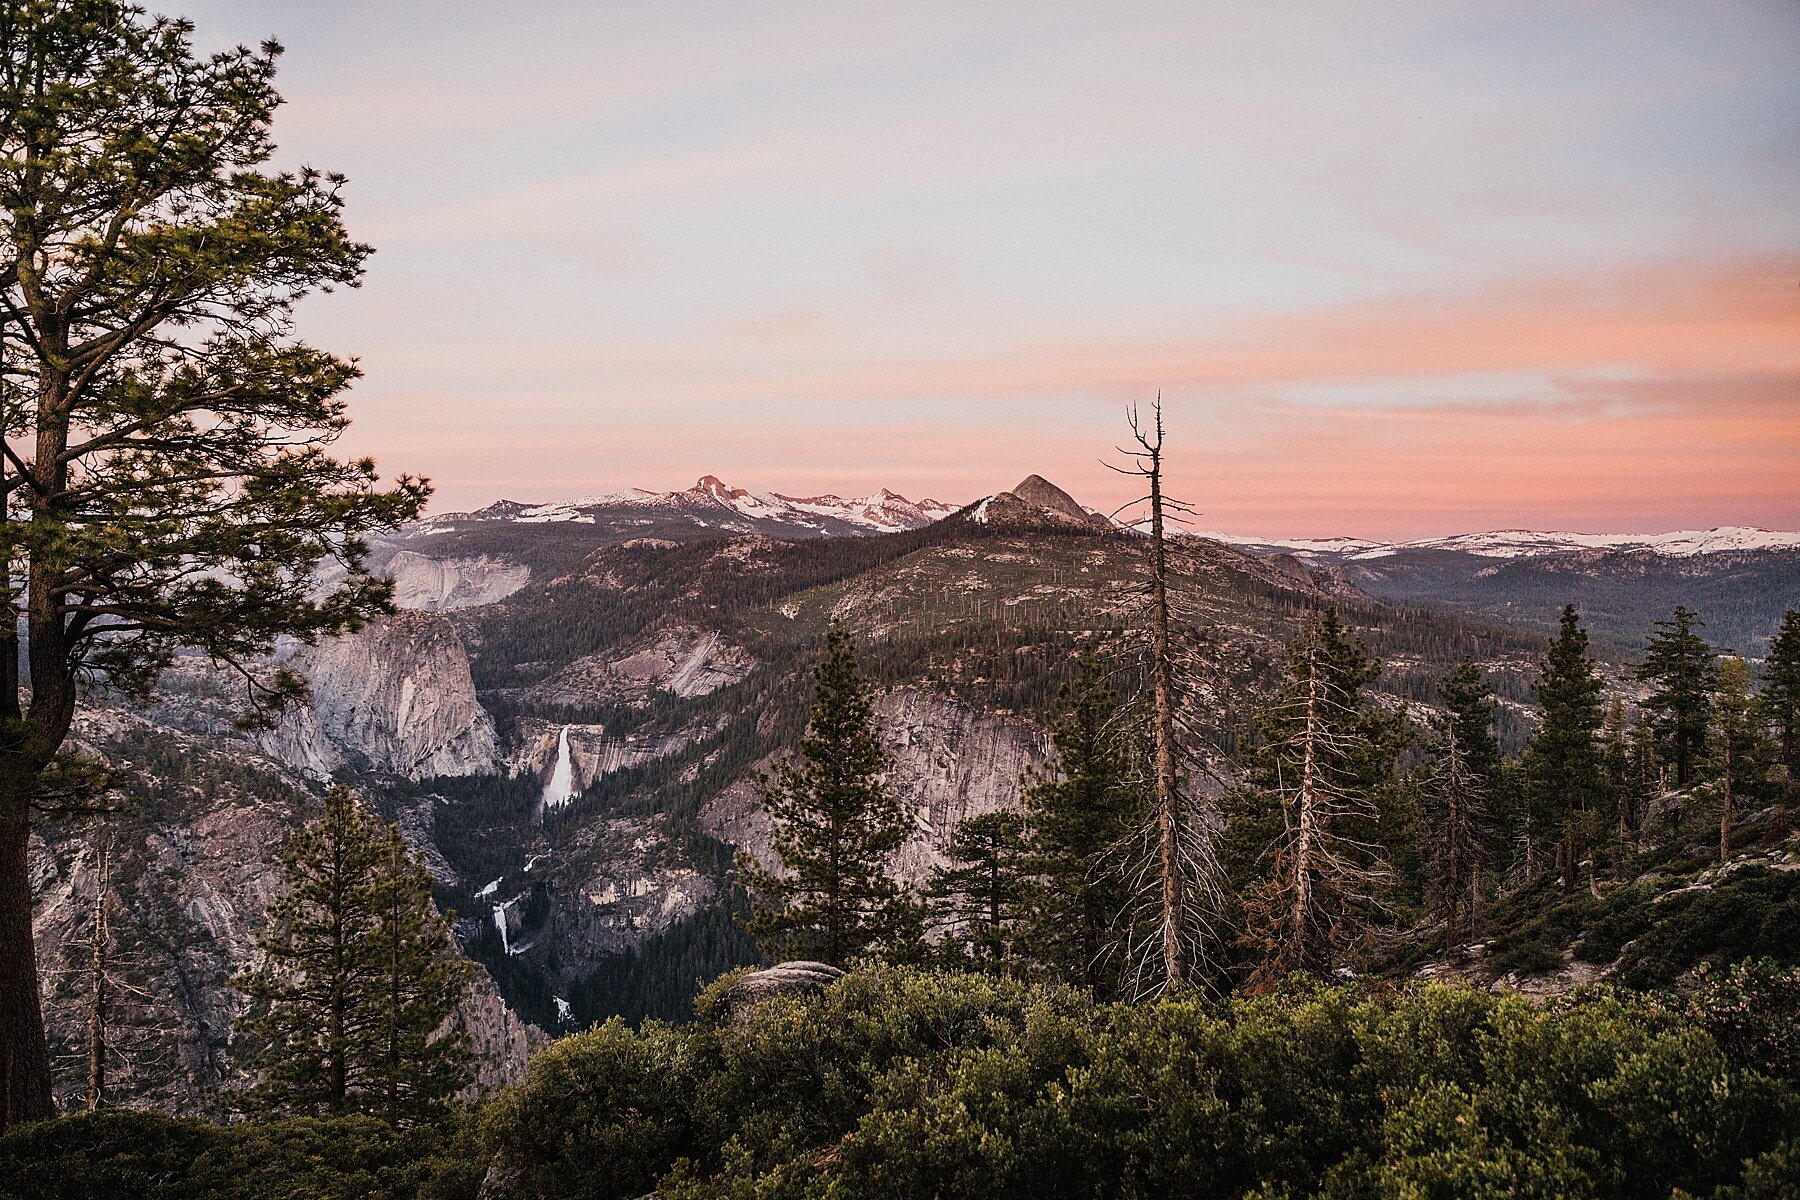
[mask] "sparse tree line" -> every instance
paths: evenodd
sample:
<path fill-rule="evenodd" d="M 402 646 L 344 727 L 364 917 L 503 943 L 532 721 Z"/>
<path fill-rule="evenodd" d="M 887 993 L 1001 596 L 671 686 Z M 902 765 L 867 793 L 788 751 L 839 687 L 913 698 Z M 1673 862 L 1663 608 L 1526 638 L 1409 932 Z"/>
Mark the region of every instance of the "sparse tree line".
<path fill-rule="evenodd" d="M 1795 732 L 1800 702 L 1800 612 L 1788 611 L 1759 667 L 1705 643 L 1699 616 L 1684 607 L 1657 624 L 1633 673 L 1637 696 L 1611 695 L 1572 605 L 1542 659 L 1533 688 L 1542 716 L 1520 755 L 1500 753 L 1491 688 L 1471 659 L 1439 681 L 1436 704 L 1422 715 L 1370 695 L 1382 669 L 1331 608 L 1317 614 L 1290 647 L 1284 681 L 1236 742 L 1243 751 L 1236 781 L 1211 798 L 1185 797 L 1214 844 L 1221 906 L 1207 915 L 1210 944 L 1184 981 L 1264 992 L 1297 971 L 1322 978 L 1360 967 L 1394 937 L 1432 930 L 1440 953 L 1459 957 L 1481 937 L 1487 904 L 1550 874 L 1564 893 L 1632 879 L 1638 856 L 1656 842 L 1715 837 L 1718 862 L 1731 859 L 1750 813 L 1758 842 L 1778 844 L 1800 791 Z M 763 785 L 774 863 L 740 856 L 740 878 L 755 900 L 749 927 L 771 954 L 844 964 L 870 957 L 1077 983 L 1104 1000 L 1148 992 L 1130 949 L 1145 939 L 1145 896 L 1163 883 L 1140 832 L 1155 820 L 1156 774 L 1152 737 L 1131 719 L 1091 654 L 1045 716 L 1054 754 L 1048 771 L 1023 780 L 1021 807 L 975 815 L 949 833 L 942 866 L 916 891 L 895 881 L 891 858 L 913 832 L 912 820 L 882 781 L 889 762 L 873 727 L 869 682 L 859 674 L 848 631 L 835 626 L 817 674 L 814 715 L 796 756 L 780 761 Z"/>
<path fill-rule="evenodd" d="M 233 1058 L 239 1081 L 217 1099 L 229 1110 L 261 1115 L 372 1115 L 399 1126 L 432 1119 L 475 1078 L 470 1042 L 454 1015 L 475 970 L 452 938 L 448 918 L 437 911 L 423 857 L 406 846 L 398 827 L 376 820 L 363 800 L 341 787 L 325 795 L 321 814 L 291 835 L 278 854 L 281 890 L 269 906 L 251 967 L 231 981 L 245 1001 L 233 1029 Z M 96 872 L 96 898 L 66 951 L 56 985 L 79 996 L 86 1016 L 80 1054 L 87 1078 L 83 1108 L 90 1113 L 119 1103 L 119 1066 L 132 1073 L 173 1056 L 178 1031 L 168 1027 L 163 1001 L 145 988 L 145 954 L 111 919 L 113 906 L 104 852 Z"/>

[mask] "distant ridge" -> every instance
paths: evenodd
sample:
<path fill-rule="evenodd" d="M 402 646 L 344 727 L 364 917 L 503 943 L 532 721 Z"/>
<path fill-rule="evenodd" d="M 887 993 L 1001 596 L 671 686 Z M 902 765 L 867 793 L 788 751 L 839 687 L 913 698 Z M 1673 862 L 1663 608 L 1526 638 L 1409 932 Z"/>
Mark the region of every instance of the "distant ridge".
<path fill-rule="evenodd" d="M 601 520 L 629 520 L 635 513 L 647 519 L 686 518 L 694 523 L 733 532 L 778 532 L 784 528 L 815 534 L 888 533 L 920 528 L 956 510 L 954 506 L 930 498 L 914 502 L 884 487 L 865 497 L 843 498 L 829 494 L 807 497 L 755 492 L 729 485 L 710 473 L 685 490 L 660 492 L 637 488 L 580 498 L 537 504 L 503 500 L 479 510 L 433 516 L 422 523 L 427 528 L 453 528 L 493 522 L 524 524 L 574 523 L 591 525 Z"/>
<path fill-rule="evenodd" d="M 1800 532 L 1787 532 L 1748 527 L 1720 527 L 1702 531 L 1687 530 L 1655 534 L 1589 534 L 1543 531 L 1505 530 L 1390 543 L 1348 537 L 1315 539 L 1282 539 L 1210 532 L 1190 534 L 1252 551 L 1292 553 L 1296 556 L 1344 561 L 1363 561 L 1388 557 L 1407 551 L 1453 551 L 1488 558 L 1518 558 L 1569 553 L 1587 550 L 1642 551 L 1677 557 L 1744 551 L 1800 549 Z"/>

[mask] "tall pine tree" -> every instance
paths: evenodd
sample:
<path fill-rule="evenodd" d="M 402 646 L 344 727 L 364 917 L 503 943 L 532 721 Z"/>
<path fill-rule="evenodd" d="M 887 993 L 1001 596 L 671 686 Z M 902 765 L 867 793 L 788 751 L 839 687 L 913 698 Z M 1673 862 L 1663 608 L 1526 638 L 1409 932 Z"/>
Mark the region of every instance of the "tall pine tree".
<path fill-rule="evenodd" d="M 1265 989 L 1292 972 L 1328 975 L 1339 952 L 1364 933 L 1391 871 L 1381 848 L 1380 799 L 1390 783 L 1401 740 L 1395 719 L 1365 704 L 1364 689 L 1379 677 L 1381 666 L 1344 627 L 1334 608 L 1322 613 L 1291 648 L 1288 680 L 1272 704 L 1257 714 L 1259 742 L 1250 773 L 1252 788 L 1234 816 L 1239 828 L 1233 842 L 1255 841 L 1265 847 L 1244 897 L 1244 943 L 1256 957 L 1248 985 Z"/>
<path fill-rule="evenodd" d="M 1762 671 L 1761 699 L 1764 714 L 1778 742 L 1777 750 L 1785 775 L 1777 816 L 1779 828 L 1786 830 L 1790 808 L 1800 802 L 1800 611 L 1789 609 L 1770 643 Z"/>
<path fill-rule="evenodd" d="M 1439 681 L 1438 690 L 1449 728 L 1454 734 L 1456 744 L 1470 774 L 1481 782 L 1484 788 L 1491 788 L 1496 781 L 1500 767 L 1500 751 L 1494 728 L 1495 707 L 1492 688 L 1483 673 L 1469 657 L 1465 657 L 1456 669 Z"/>
<path fill-rule="evenodd" d="M 253 669 L 280 635 L 311 639 L 345 630 L 391 607 L 392 584 L 368 571 L 363 535 L 415 517 L 428 489 L 415 479 L 381 490 L 371 461 L 334 456 L 357 366 L 296 339 L 293 312 L 306 295 L 357 284 L 369 248 L 350 239 L 341 219 L 340 176 L 270 169 L 276 44 L 195 55 L 190 25 L 117 0 L 11 0 L 0 7 L 0 397 L 6 445 L 0 468 L 0 918 L 0 1126 L 52 1116 L 48 1055 L 39 996 L 27 854 L 33 820 L 80 780 L 67 739 L 76 712 L 102 685 L 143 697 L 177 652 L 197 650 L 241 670 L 252 702 L 291 699 L 301 683 L 294 674 Z"/>
<path fill-rule="evenodd" d="M 1062 686 L 1048 720 L 1055 759 L 1047 775 L 1028 781 L 1023 799 L 1029 823 L 1032 864 L 1040 881 L 1021 938 L 1028 954 L 1066 980 L 1079 983 L 1104 1000 L 1118 995 L 1119 965 L 1109 954 L 1130 895 L 1119 851 L 1150 811 L 1152 799 L 1146 780 L 1118 727 L 1119 700 L 1094 658 L 1083 655 L 1076 680 Z"/>
<path fill-rule="evenodd" d="M 1435 722 L 1439 738 L 1438 759 L 1427 782 L 1427 822 L 1428 896 L 1433 911 L 1443 920 L 1446 952 L 1454 953 L 1472 937 L 1481 902 L 1488 839 L 1486 799 L 1499 766 L 1498 745 L 1493 733 L 1491 690 L 1471 659 L 1465 659 L 1458 669 L 1440 681 L 1438 689 L 1446 710 Z"/>
<path fill-rule="evenodd" d="M 1742 806 L 1765 799 L 1773 754 L 1761 711 L 1761 700 L 1752 691 L 1750 669 L 1741 657 L 1729 656 L 1719 664 L 1712 706 L 1712 729 L 1705 761 L 1711 790 L 1715 793 L 1720 810 L 1719 853 L 1721 864 L 1731 856 L 1733 820 Z"/>
<path fill-rule="evenodd" d="M 1717 672 L 1714 651 L 1696 631 L 1704 625 L 1692 610 L 1678 605 L 1671 620 L 1655 622 L 1655 632 L 1647 644 L 1645 660 L 1636 670 L 1638 679 L 1652 686 L 1643 706 L 1653 715 L 1653 723 L 1667 760 L 1675 765 L 1677 789 L 1687 789 L 1693 781 L 1695 765 L 1705 749 Z"/>
<path fill-rule="evenodd" d="M 326 797 L 324 815 L 290 838 L 279 855 L 287 891 L 270 906 L 268 927 L 257 943 L 264 956 L 260 969 L 235 981 L 251 1002 L 239 1025 L 253 1049 L 247 1066 L 260 1077 L 244 1099 L 251 1108 L 305 1114 L 369 1113 L 401 1125 L 429 1119 L 473 1079 L 467 1033 L 450 1020 L 475 969 L 457 950 L 431 899 L 431 881 L 422 858 L 407 851 L 397 826 L 385 827 L 365 816 L 351 792 L 335 787 Z"/>
<path fill-rule="evenodd" d="M 1615 696 L 1607 706 L 1600 736 L 1600 761 L 1604 785 L 1614 807 L 1616 835 L 1620 852 L 1627 854 L 1635 845 L 1641 823 L 1642 797 L 1637 784 L 1632 733 L 1623 699 Z"/>
<path fill-rule="evenodd" d="M 1524 775 L 1530 824 L 1525 832 L 1527 862 L 1534 857 L 1536 842 L 1552 838 L 1557 840 L 1557 860 L 1566 891 L 1575 889 L 1577 869 L 1594 814 L 1602 810 L 1605 794 L 1596 737 L 1603 724 L 1602 683 L 1588 649 L 1588 636 L 1573 605 L 1567 605 L 1561 615 L 1558 636 L 1552 641 L 1533 688 L 1541 710 L 1541 721 L 1525 751 Z"/>
<path fill-rule="evenodd" d="M 808 953 L 841 967 L 902 932 L 912 913 L 886 866 L 911 829 L 905 813 L 882 779 L 890 761 L 876 734 L 870 684 L 859 674 L 848 632 L 835 621 L 828 634 L 826 659 L 814 670 L 815 706 L 797 757 L 784 757 L 762 781 L 762 799 L 772 821 L 772 846 L 781 869 L 766 869 L 745 854 L 738 859 L 740 879 L 754 901 L 746 926 L 765 949 L 782 957 Z"/>

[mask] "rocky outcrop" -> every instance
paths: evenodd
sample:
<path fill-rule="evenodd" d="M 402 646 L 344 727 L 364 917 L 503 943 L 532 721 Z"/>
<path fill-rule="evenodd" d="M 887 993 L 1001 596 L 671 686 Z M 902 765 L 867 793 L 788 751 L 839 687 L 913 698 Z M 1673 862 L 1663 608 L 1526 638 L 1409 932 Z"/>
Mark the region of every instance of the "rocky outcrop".
<path fill-rule="evenodd" d="M 1107 518 L 1083 507 L 1065 491 L 1036 474 L 1032 474 L 1011 489 L 1011 495 L 1030 505 L 1049 510 L 1085 523 L 1109 528 L 1111 523 Z"/>
<path fill-rule="evenodd" d="M 1019 805 L 1023 774 L 1048 762 L 1047 736 L 1037 724 L 1017 718 L 979 712 L 960 702 L 918 689 L 896 688 L 874 698 L 881 739 L 893 757 L 885 781 L 912 817 L 915 830 L 891 861 L 893 875 L 911 885 L 921 885 L 936 867 L 946 862 L 943 851 L 960 822 L 983 813 Z M 770 845 L 770 822 L 752 778 L 729 787 L 704 808 L 701 821 L 712 834 L 743 849 L 765 865 L 775 865 Z"/>
<path fill-rule="evenodd" d="M 713 1023 L 725 1027 L 742 1027 L 755 1006 L 779 997 L 811 995 L 823 990 L 845 973 L 839 968 L 816 961 L 790 961 L 743 975 L 731 984 L 718 996 L 710 1014 Z"/>
<path fill-rule="evenodd" d="M 518 591 L 530 580 L 531 572 L 527 565 L 486 556 L 438 559 L 410 550 L 401 550 L 388 559 L 379 572 L 394 581 L 394 600 L 401 608 L 425 611 L 443 611 L 473 607 L 494 603 Z"/>
<path fill-rule="evenodd" d="M 598 818 L 566 825 L 564 843 L 529 857 L 523 870 L 508 873 L 477 888 L 457 924 L 465 944 L 498 929 L 500 952 L 523 959 L 553 992 L 565 995 L 603 961 L 669 929 L 719 901 L 721 887 L 715 875 L 702 871 L 671 838 L 667 816 Z"/>
<path fill-rule="evenodd" d="M 569 706 L 600 701 L 633 702 L 659 692 L 686 698 L 700 697 L 748 677 L 758 664 L 755 658 L 714 631 L 692 626 L 663 628 L 609 652 L 579 658 L 529 690 L 530 699 L 540 704 Z"/>
<path fill-rule="evenodd" d="M 287 663 L 307 679 L 311 700 L 286 714 L 277 729 L 262 738 L 262 749 L 276 759 L 319 778 L 345 767 L 418 779 L 483 774 L 495 771 L 499 748 L 492 720 L 477 700 L 466 650 L 446 618 L 426 613 L 401 613 L 370 625 L 361 632 L 300 649 Z"/>

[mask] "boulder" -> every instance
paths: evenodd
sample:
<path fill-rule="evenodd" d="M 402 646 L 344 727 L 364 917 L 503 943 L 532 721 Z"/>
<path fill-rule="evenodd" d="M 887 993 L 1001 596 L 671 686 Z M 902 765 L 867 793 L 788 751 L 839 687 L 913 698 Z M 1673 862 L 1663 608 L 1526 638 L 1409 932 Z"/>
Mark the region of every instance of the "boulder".
<path fill-rule="evenodd" d="M 713 1010 L 713 1019 L 718 1025 L 735 1026 L 743 1024 L 748 1014 L 756 1005 L 778 997 L 815 994 L 845 974 L 841 969 L 816 961 L 790 961 L 747 974 L 732 983 L 720 996 Z"/>

